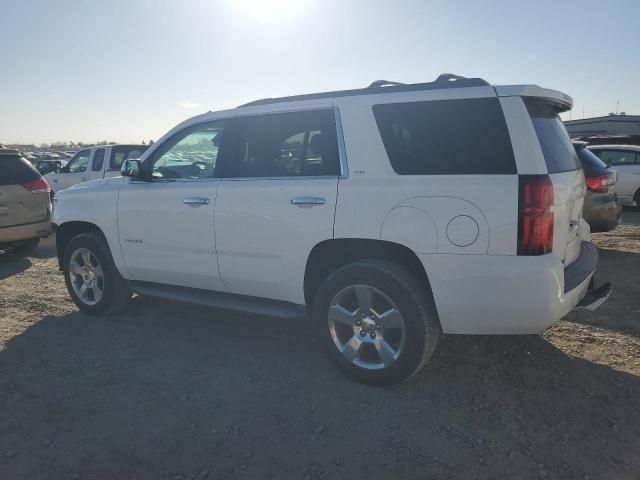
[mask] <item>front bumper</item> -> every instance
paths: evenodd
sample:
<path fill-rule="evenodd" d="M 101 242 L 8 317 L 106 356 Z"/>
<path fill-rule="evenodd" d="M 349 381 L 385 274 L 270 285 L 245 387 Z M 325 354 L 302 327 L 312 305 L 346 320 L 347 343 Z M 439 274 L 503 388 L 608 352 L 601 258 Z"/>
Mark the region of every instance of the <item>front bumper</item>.
<path fill-rule="evenodd" d="M 4 227 L 0 228 L 0 244 L 6 244 L 14 242 L 22 241 L 34 238 L 38 238 L 48 236 L 52 231 L 52 224 L 50 220 L 40 222 L 16 226 Z"/>

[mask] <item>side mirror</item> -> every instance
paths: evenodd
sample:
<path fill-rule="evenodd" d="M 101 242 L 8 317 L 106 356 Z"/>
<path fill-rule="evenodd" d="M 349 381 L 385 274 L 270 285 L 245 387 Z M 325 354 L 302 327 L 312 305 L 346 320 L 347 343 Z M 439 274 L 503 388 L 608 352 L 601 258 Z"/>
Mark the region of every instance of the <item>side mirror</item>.
<path fill-rule="evenodd" d="M 141 163 L 139 160 L 135 159 L 125 160 L 122 165 L 120 173 L 124 177 L 140 178 L 142 170 Z"/>

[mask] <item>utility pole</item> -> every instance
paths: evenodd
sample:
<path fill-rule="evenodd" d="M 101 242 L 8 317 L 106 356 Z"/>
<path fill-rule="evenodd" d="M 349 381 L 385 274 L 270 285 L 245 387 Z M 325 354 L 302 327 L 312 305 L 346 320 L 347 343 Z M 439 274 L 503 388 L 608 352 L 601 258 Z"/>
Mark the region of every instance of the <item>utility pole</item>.
<path fill-rule="evenodd" d="M 584 120 L 585 116 L 585 108 L 583 105 L 582 113 L 582 117 Z"/>
<path fill-rule="evenodd" d="M 620 102 L 621 101 L 617 100 L 616 105 L 616 115 L 620 114 L 619 113 L 619 106 Z"/>

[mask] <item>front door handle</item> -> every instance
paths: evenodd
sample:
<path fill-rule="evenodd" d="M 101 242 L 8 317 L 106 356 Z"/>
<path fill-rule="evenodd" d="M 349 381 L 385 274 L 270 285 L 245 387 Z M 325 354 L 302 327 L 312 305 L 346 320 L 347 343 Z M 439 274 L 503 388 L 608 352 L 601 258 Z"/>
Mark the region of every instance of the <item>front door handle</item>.
<path fill-rule="evenodd" d="M 206 205 L 210 203 L 210 199 L 209 198 L 201 197 L 188 197 L 183 200 L 183 203 L 190 206 L 195 206 Z"/>
<path fill-rule="evenodd" d="M 310 197 L 304 196 L 302 197 L 296 197 L 291 199 L 291 204 L 301 206 L 308 206 L 321 205 L 325 204 L 325 199 L 320 197 Z"/>

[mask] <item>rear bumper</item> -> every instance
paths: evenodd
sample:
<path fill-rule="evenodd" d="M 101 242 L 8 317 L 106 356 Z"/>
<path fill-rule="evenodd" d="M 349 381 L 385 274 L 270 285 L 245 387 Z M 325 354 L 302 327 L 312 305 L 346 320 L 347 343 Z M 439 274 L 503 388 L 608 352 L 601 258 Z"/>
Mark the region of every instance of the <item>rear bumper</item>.
<path fill-rule="evenodd" d="M 48 236 L 52 231 L 52 224 L 50 220 L 46 220 L 46 221 L 22 225 L 16 226 L 4 227 L 0 228 L 0 244 L 5 244 L 13 242 Z"/>
<path fill-rule="evenodd" d="M 616 194 L 602 193 L 595 193 L 591 192 L 585 199 L 583 211 L 583 218 L 589 223 L 592 232 L 599 232 L 612 230 L 618 226 L 619 222 L 621 208 L 621 204 L 618 200 Z"/>
<path fill-rule="evenodd" d="M 559 258 L 552 254 L 535 257 L 478 255 L 419 255 L 430 281 L 436 306 L 444 333 L 461 334 L 526 334 L 539 333 L 566 315 L 579 304 L 587 292 L 598 262 L 597 249 L 589 242 L 583 242 L 580 256 L 566 269 Z"/>

